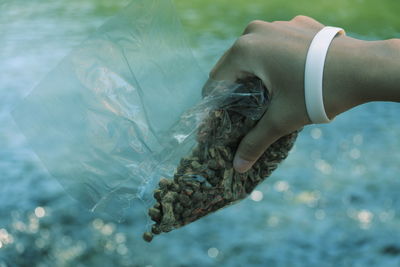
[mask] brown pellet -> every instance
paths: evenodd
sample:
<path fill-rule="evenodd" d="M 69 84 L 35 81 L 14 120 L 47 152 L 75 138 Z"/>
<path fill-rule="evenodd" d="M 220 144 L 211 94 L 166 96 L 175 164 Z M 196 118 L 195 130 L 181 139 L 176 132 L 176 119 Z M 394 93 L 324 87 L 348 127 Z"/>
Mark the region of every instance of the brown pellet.
<path fill-rule="evenodd" d="M 254 188 L 269 176 L 282 160 L 286 158 L 295 141 L 299 130 L 282 137 L 270 146 L 249 171 L 244 174 L 237 173 L 233 168 L 232 161 L 237 148 L 241 140 L 257 123 L 268 104 L 268 92 L 259 79 L 253 78 L 242 81 L 234 93 L 224 98 L 208 114 L 200 124 L 197 130 L 197 144 L 193 149 L 190 155 L 186 156 L 180 160 L 172 179 L 162 178 L 159 182 L 159 187 L 154 192 L 154 197 L 157 202 L 148 212 L 151 218 L 155 223 L 151 228 L 151 232 L 144 233 L 143 238 L 148 242 L 152 241 L 153 236 L 165 232 L 181 227 L 242 199 L 252 192 Z M 256 112 L 259 116 L 253 116 Z"/>

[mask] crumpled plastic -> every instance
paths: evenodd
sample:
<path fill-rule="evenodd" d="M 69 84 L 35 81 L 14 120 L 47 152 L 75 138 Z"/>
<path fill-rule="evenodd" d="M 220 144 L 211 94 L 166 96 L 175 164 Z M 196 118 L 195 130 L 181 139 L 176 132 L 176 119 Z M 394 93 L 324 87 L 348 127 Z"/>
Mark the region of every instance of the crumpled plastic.
<path fill-rule="evenodd" d="M 149 205 L 153 201 L 151 192 L 161 177 L 171 177 L 180 159 L 194 148 L 196 131 L 207 111 L 218 105 L 220 97 L 224 98 L 235 90 L 235 85 L 226 86 L 226 93 L 202 99 L 202 89 L 208 77 L 200 68 L 185 38 L 178 16 L 170 0 L 135 0 L 120 13 L 106 23 L 94 34 L 75 49 L 54 69 L 39 84 L 13 111 L 14 118 L 31 146 L 51 175 L 57 179 L 69 194 L 93 211 L 104 211 L 119 219 L 123 219 L 125 211 L 133 199 L 140 199 Z M 208 88 L 218 87 L 209 82 Z"/>

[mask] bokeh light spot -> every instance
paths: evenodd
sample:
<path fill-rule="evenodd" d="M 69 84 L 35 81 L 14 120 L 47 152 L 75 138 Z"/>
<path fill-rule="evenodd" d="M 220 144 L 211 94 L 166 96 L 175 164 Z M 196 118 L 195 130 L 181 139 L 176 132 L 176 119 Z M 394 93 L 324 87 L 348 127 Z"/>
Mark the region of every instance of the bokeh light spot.
<path fill-rule="evenodd" d="M 103 226 L 104 224 L 102 220 L 98 218 L 94 219 L 96 220 L 93 220 L 92 224 L 95 229 L 100 230 Z"/>
<path fill-rule="evenodd" d="M 126 241 L 126 237 L 124 233 L 118 233 L 115 235 L 115 239 L 117 243 L 124 243 Z"/>
<path fill-rule="evenodd" d="M 36 217 L 41 218 L 45 216 L 46 212 L 44 208 L 42 207 L 37 207 L 34 212 L 36 216 Z"/>
<path fill-rule="evenodd" d="M 14 239 L 12 235 L 8 233 L 9 232 L 5 229 L 3 228 L 1 229 L 0 230 L 0 241 L 3 247 L 3 245 L 6 245 L 14 242 Z"/>
<path fill-rule="evenodd" d="M 332 166 L 324 160 L 320 159 L 315 161 L 315 168 L 317 169 L 324 174 L 331 174 L 332 170 Z"/>
<path fill-rule="evenodd" d="M 319 198 L 319 194 L 318 194 L 315 192 L 303 191 L 296 196 L 296 201 L 312 206 L 316 203 Z"/>
<path fill-rule="evenodd" d="M 211 248 L 209 248 L 208 251 L 208 256 L 212 258 L 216 258 L 218 256 L 219 252 L 219 250 L 217 248 L 213 247 Z"/>
<path fill-rule="evenodd" d="M 366 210 L 361 210 L 357 215 L 358 220 L 362 223 L 369 224 L 371 221 L 373 217 L 373 215 L 370 211 Z"/>
<path fill-rule="evenodd" d="M 277 181 L 274 185 L 275 190 L 279 192 L 284 192 L 288 190 L 289 189 L 289 185 L 288 182 L 284 181 Z"/>
<path fill-rule="evenodd" d="M 252 200 L 258 202 L 262 200 L 263 198 L 263 194 L 262 192 L 258 190 L 254 190 L 251 194 L 250 196 Z"/>
<path fill-rule="evenodd" d="M 114 232 L 115 228 L 115 226 L 114 225 L 109 223 L 110 224 L 106 224 L 102 227 L 101 232 L 102 234 L 106 235 L 110 235 Z"/>
<path fill-rule="evenodd" d="M 315 128 L 313 129 L 312 129 L 310 133 L 312 138 L 315 139 L 319 139 L 322 135 L 322 130 L 319 128 Z"/>

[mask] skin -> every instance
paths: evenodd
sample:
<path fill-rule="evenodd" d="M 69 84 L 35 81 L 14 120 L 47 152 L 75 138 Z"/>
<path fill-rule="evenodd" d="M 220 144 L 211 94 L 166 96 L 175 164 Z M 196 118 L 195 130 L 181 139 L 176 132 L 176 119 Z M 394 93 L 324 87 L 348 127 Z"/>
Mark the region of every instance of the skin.
<path fill-rule="evenodd" d="M 324 25 L 309 17 L 303 16 L 297 16 L 290 21 L 276 21 L 272 22 L 258 21 L 251 22 L 230 49 L 226 51 L 213 68 L 210 74 L 210 80 L 223 80 L 235 82 L 237 79 L 256 76 L 261 79 L 272 95 L 270 106 L 259 122 L 242 140 L 237 150 L 234 161 L 234 168 L 240 172 L 246 172 L 272 143 L 281 137 L 291 132 L 311 123 L 306 110 L 304 92 L 304 69 L 307 50 L 314 36 Z M 328 51 L 324 67 L 323 88 L 323 96 L 326 113 L 330 119 L 356 106 L 373 101 L 385 101 L 400 102 L 400 39 L 394 39 L 378 41 L 368 41 L 356 39 L 345 35 L 339 35 L 333 39 Z"/>

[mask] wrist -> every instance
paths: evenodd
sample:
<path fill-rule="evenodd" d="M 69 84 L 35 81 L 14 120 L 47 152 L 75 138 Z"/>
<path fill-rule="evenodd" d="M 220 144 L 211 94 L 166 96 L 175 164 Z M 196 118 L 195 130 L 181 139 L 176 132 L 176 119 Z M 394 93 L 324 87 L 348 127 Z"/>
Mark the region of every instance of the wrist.
<path fill-rule="evenodd" d="M 337 36 L 332 42 L 327 55 L 324 68 L 323 89 L 323 93 L 325 108 L 328 117 L 332 119 L 336 116 L 354 107 L 369 101 L 362 88 L 363 76 L 366 75 L 363 71 L 366 67 L 365 62 L 372 48 L 368 42 L 350 37 L 346 36 Z"/>
<path fill-rule="evenodd" d="M 365 88 L 366 102 L 377 101 L 383 101 L 400 102 L 400 46 L 400 39 L 391 39 L 389 40 L 377 41 L 369 42 L 370 54 L 364 62 L 366 71 L 360 82 L 361 86 Z"/>
<path fill-rule="evenodd" d="M 341 36 L 334 39 L 328 52 L 324 72 L 323 91 L 324 89 L 324 100 L 326 112 L 330 119 L 356 106 L 373 101 L 391 101 L 400 102 L 399 86 L 400 84 L 400 39 L 395 39 L 380 41 L 366 41 L 360 40 L 346 36 Z"/>

